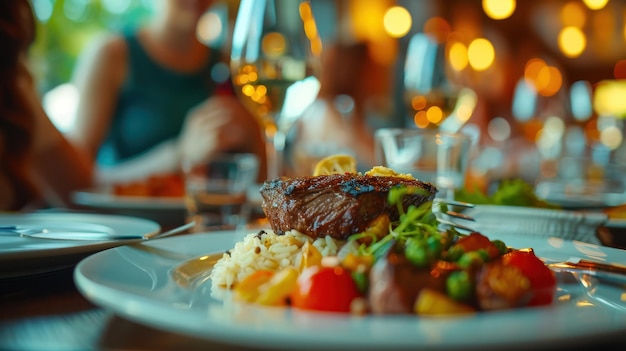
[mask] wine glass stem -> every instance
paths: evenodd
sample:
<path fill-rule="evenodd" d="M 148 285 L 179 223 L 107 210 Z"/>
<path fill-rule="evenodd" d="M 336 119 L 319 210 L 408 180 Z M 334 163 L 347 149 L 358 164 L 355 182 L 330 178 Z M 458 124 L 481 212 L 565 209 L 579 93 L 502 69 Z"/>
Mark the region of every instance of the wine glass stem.
<path fill-rule="evenodd" d="M 268 179 L 273 179 L 279 177 L 283 175 L 284 156 L 284 152 L 286 141 L 286 134 L 280 131 L 276 131 L 273 137 L 268 137 L 266 144 L 268 176 Z"/>

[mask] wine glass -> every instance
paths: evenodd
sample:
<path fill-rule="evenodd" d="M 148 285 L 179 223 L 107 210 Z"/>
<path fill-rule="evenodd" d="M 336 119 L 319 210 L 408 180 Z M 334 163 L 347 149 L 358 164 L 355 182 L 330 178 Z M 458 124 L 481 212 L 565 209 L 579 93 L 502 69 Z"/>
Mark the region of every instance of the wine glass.
<path fill-rule="evenodd" d="M 320 83 L 316 77 L 320 68 L 321 41 L 309 1 L 283 0 L 241 0 L 234 28 L 231 53 L 231 67 L 233 84 L 240 99 L 258 119 L 264 129 L 266 141 L 268 169 L 268 180 L 283 175 L 283 154 L 287 132 L 302 113 L 315 99 L 320 88 Z"/>
<path fill-rule="evenodd" d="M 408 125 L 412 127 L 436 129 L 446 132 L 455 133 L 459 131 L 472 114 L 477 102 L 477 97 L 474 91 L 470 88 L 463 86 L 453 79 L 453 74 L 449 59 L 446 55 L 446 42 L 424 33 L 417 33 L 411 39 L 407 48 L 404 70 L 404 99 L 409 115 Z"/>

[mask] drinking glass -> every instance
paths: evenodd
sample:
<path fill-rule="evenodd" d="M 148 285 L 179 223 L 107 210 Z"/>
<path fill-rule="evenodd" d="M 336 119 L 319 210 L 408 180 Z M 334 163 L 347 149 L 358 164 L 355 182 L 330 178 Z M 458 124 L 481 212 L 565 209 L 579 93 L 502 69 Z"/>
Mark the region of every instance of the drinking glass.
<path fill-rule="evenodd" d="M 217 154 L 206 160 L 190 164 L 184 168 L 185 190 L 185 204 L 187 212 L 187 218 L 195 222 L 194 232 L 199 232 L 221 230 L 236 230 L 245 228 L 249 220 L 252 209 L 252 205 L 248 198 L 248 191 L 255 185 L 259 168 L 259 160 L 255 154 L 245 153 L 235 153 L 233 154 Z"/>
<path fill-rule="evenodd" d="M 446 54 L 446 42 L 440 42 L 435 38 L 423 33 L 417 33 L 411 39 L 407 48 L 404 70 L 404 100 L 409 116 L 408 126 L 435 129 L 453 133 L 458 132 L 471 116 L 477 103 L 477 97 L 474 91 L 468 87 L 464 87 L 453 79 L 453 72 Z"/>
<path fill-rule="evenodd" d="M 392 169 L 400 173 L 409 173 L 416 179 L 434 184 L 439 191 L 437 196 L 448 200 L 454 200 L 455 190 L 464 187 L 472 142 L 472 138 L 468 135 L 463 133 L 447 133 L 429 129 L 399 128 L 382 128 L 375 131 L 376 153 L 376 159 L 377 163 Z"/>
<path fill-rule="evenodd" d="M 233 83 L 240 99 L 258 119 L 264 129 L 266 140 L 269 179 L 283 175 L 283 154 L 287 132 L 302 113 L 315 99 L 320 87 L 317 77 L 320 66 L 321 42 L 309 1 L 285 0 L 241 0 L 234 28 L 231 55 L 231 67 Z"/>

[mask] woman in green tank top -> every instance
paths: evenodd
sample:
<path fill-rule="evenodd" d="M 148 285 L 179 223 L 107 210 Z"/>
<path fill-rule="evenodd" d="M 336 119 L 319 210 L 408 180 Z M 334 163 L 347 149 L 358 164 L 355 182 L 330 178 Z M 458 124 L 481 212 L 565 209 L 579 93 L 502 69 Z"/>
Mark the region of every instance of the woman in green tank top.
<path fill-rule="evenodd" d="M 219 51 L 211 49 L 199 41 L 196 35 L 196 25 L 201 16 L 213 4 L 212 0 L 183 1 L 179 0 L 159 0 L 155 14 L 151 21 L 136 30 L 108 37 L 95 42 L 81 57 L 75 71 L 75 81 L 81 94 L 75 126 L 68 134 L 74 142 L 86 152 L 98 167 L 98 181 L 106 183 L 115 183 L 145 178 L 151 175 L 177 172 L 182 158 L 200 158 L 215 152 L 254 152 L 264 160 L 263 134 L 253 116 L 240 104 L 230 88 L 230 82 L 219 84 L 211 77 L 217 69 L 228 69 L 221 61 Z"/>

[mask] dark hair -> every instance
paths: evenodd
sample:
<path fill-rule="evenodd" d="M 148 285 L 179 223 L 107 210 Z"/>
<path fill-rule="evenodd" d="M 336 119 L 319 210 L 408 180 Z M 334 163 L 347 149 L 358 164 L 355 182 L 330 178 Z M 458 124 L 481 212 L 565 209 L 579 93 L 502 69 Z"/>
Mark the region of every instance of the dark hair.
<path fill-rule="evenodd" d="M 25 52 L 34 40 L 35 34 L 35 23 L 33 14 L 29 0 L 12 0 L 10 1 L 0 1 L 0 41 L 3 53 L 0 57 L 0 69 L 3 71 L 16 65 L 21 52 Z"/>
<path fill-rule="evenodd" d="M 0 4 L 0 49 L 2 53 L 0 57 L 0 167 L 16 192 L 10 209 L 18 210 L 39 194 L 30 176 L 29 165 L 31 161 L 31 152 L 33 141 L 34 118 L 25 96 L 20 88 L 21 80 L 31 78 L 24 63 L 27 52 L 35 37 L 35 21 L 29 0 L 2 0 Z"/>

